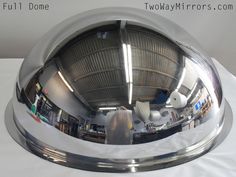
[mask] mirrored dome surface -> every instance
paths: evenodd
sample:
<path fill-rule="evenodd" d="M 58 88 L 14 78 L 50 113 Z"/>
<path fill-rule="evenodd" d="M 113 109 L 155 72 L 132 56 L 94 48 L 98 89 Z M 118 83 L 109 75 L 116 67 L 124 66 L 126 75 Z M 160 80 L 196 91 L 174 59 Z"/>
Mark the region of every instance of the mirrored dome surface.
<path fill-rule="evenodd" d="M 76 168 L 98 171 L 139 171 L 163 168 L 187 161 L 202 154 L 211 148 L 221 130 L 224 123 L 225 103 L 219 78 L 216 70 L 211 60 L 198 46 L 190 36 L 176 25 L 159 16 L 139 10 L 123 8 L 125 9 L 103 9 L 78 15 L 58 25 L 52 30 L 35 46 L 22 65 L 12 102 L 14 122 L 24 141 L 24 147 L 36 154 L 51 161 Z"/>

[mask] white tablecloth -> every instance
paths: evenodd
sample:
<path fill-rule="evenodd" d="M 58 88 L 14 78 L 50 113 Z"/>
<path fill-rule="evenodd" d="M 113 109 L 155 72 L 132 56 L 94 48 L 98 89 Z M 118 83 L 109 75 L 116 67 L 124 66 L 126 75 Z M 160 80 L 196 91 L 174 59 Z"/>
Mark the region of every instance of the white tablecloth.
<path fill-rule="evenodd" d="M 109 173 L 100 173 L 84 171 L 70 168 L 51 163 L 36 156 L 26 151 L 11 138 L 6 129 L 4 122 L 4 114 L 6 106 L 12 95 L 16 77 L 23 59 L 0 59 L 0 137 L 0 176 L 5 177 L 14 177 L 18 176 L 25 177 L 74 177 L 81 176 L 85 177 L 89 176 L 100 177 L 120 176 L 121 174 Z M 218 147 L 207 154 L 199 158 L 187 163 L 178 166 L 165 169 L 147 172 L 129 173 L 122 174 L 124 176 L 147 176 L 174 177 L 178 176 L 185 177 L 236 177 L 236 122 L 233 121 L 232 129 L 226 139 Z M 222 82 L 223 89 L 225 97 L 230 104 L 234 115 L 236 115 L 236 77 L 230 73 L 220 64 L 216 61 L 214 61 L 220 75 Z"/>

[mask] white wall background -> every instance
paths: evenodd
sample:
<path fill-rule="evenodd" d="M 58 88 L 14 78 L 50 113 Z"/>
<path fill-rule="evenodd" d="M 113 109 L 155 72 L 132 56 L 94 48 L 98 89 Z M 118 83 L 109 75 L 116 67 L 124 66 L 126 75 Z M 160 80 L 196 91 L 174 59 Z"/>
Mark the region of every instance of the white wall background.
<path fill-rule="evenodd" d="M 50 10 L 45 12 L 31 12 L 23 10 L 9 11 L 4 11 L 0 9 L 0 58 L 25 57 L 32 47 L 38 40 L 44 34 L 54 26 L 65 19 L 76 14 L 87 10 L 104 7 L 118 6 L 131 7 L 142 9 L 145 9 L 145 2 L 153 3 L 164 2 L 168 2 L 173 3 L 177 2 L 194 3 L 201 3 L 199 4 L 210 3 L 214 6 L 219 3 L 229 3 L 234 5 L 234 11 L 177 11 L 173 12 L 165 11 L 153 11 L 173 21 L 182 27 L 198 40 L 204 49 L 212 56 L 216 58 L 229 70 L 236 75 L 236 63 L 235 59 L 236 55 L 236 0 L 168 0 L 170 1 L 162 0 L 98 0 L 100 1 L 92 0 L 72 0 L 68 1 L 64 0 L 45 0 L 37 1 L 21 0 L 25 4 L 28 2 L 41 2 L 50 4 Z M 0 0 L 1 4 L 4 0 Z M 12 2 L 14 1 L 4 1 L 7 2 Z M 20 2 L 16 0 L 13 2 Z"/>

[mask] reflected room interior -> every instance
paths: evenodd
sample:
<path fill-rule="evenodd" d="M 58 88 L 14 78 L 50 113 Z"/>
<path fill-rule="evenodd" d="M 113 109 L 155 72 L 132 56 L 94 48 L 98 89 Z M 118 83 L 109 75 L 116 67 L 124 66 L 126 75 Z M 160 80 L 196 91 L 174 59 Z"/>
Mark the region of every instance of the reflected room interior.
<path fill-rule="evenodd" d="M 130 24 L 124 21 L 118 21 L 116 24 L 106 25 L 90 30 L 79 35 L 70 41 L 63 47 L 46 63 L 44 68 L 40 69 L 30 81 L 25 89 L 20 93 L 19 99 L 24 99 L 29 109 L 28 113 L 35 121 L 48 124 L 64 133 L 79 139 L 98 143 L 107 144 L 124 145 L 146 143 L 162 139 L 177 133 L 194 128 L 210 119 L 211 117 L 214 100 L 201 79 L 200 72 L 201 68 L 172 41 L 158 33 L 146 28 Z M 215 91 L 217 96 L 221 97 L 220 91 Z"/>

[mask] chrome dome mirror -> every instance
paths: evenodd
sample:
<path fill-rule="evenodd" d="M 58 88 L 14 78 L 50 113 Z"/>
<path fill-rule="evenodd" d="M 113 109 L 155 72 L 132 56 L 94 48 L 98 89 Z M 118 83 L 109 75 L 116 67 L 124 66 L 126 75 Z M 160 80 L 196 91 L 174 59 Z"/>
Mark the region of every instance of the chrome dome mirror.
<path fill-rule="evenodd" d="M 87 12 L 76 16 L 58 25 L 46 35 L 33 49 L 23 63 L 19 74 L 13 99 L 9 104 L 6 119 L 8 129 L 13 138 L 25 148 L 41 157 L 57 163 L 76 168 L 95 171 L 118 172 L 130 172 L 158 169 L 179 164 L 192 159 L 206 152 L 214 146 L 225 123 L 226 117 L 231 117 L 229 107 L 223 96 L 220 80 L 216 70 L 211 60 L 198 46 L 190 36 L 176 25 L 161 17 L 154 14 L 134 9 L 114 9 L 110 8 Z"/>

